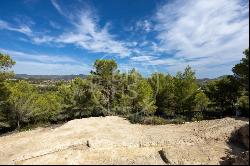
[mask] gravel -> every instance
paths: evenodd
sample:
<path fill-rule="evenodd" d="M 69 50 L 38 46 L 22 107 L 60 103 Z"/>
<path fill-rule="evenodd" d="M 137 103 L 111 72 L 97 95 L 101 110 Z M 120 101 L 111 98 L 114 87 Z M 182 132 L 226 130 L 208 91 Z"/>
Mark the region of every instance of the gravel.
<path fill-rule="evenodd" d="M 93 117 L 89 118 L 72 120 L 61 126 L 56 128 L 39 128 L 34 130 L 22 132 L 0 137 L 0 164 L 118 164 L 167 164 L 163 159 L 165 154 L 168 161 L 174 164 L 220 164 L 223 158 L 229 153 L 231 149 L 228 142 L 232 132 L 249 123 L 248 119 L 243 120 L 241 119 L 227 118 L 175 125 L 171 124 L 155 126 L 149 125 L 131 124 L 123 118 L 114 116 L 106 117 Z"/>

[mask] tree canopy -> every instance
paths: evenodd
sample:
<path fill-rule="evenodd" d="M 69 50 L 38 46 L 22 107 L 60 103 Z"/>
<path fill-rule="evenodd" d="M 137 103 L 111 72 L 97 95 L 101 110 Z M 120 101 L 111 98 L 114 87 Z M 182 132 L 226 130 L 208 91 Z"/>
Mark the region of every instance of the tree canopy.
<path fill-rule="evenodd" d="M 204 86 L 200 86 L 196 78 L 194 70 L 189 66 L 175 75 L 160 73 L 154 73 L 148 78 L 143 77 L 139 72 L 134 69 L 122 74 L 118 69 L 117 63 L 111 59 L 96 60 L 93 71 L 85 78 L 76 78 L 70 82 L 66 82 L 55 83 L 51 85 L 40 86 L 34 82 L 10 79 L 13 75 L 11 68 L 15 63 L 9 55 L 0 53 L 0 130 L 8 128 L 14 129 L 36 124 L 58 123 L 77 118 L 82 118 L 94 116 L 100 116 L 117 115 L 127 118 L 134 123 L 156 124 L 173 123 L 181 123 L 185 121 L 191 121 L 231 115 L 235 115 L 235 110 L 240 110 L 243 116 L 249 116 L 249 95 L 248 91 L 249 87 L 249 48 L 243 52 L 246 57 L 242 58 L 241 62 L 235 65 L 233 69 L 234 75 L 222 77 L 219 79 L 208 81 Z"/>
<path fill-rule="evenodd" d="M 237 79 L 238 79 L 240 84 L 246 89 L 246 92 L 249 92 L 249 48 L 247 49 L 243 52 L 245 56 L 244 59 L 243 57 L 240 63 L 235 65 L 232 70 L 236 78 Z"/>

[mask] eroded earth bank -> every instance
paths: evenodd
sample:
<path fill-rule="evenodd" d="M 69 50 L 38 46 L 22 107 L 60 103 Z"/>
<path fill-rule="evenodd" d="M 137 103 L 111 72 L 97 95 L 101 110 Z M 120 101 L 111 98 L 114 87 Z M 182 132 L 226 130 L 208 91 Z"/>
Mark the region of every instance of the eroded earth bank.
<path fill-rule="evenodd" d="M 147 125 L 131 124 L 126 120 L 122 118 L 113 116 L 107 117 L 94 117 L 90 118 L 73 120 L 57 128 L 38 128 L 34 130 L 22 132 L 0 137 L 0 164 L 221 164 L 227 155 L 231 153 L 237 153 L 243 151 L 242 147 L 228 143 L 233 132 L 250 123 L 247 119 L 225 118 L 221 119 L 197 122 L 187 123 L 180 125 L 163 125 L 155 126 Z"/>

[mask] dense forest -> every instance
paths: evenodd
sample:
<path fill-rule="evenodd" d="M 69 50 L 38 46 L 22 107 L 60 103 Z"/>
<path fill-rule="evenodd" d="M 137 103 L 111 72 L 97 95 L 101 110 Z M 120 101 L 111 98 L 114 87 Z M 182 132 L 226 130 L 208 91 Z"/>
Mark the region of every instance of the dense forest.
<path fill-rule="evenodd" d="M 24 80 L 13 80 L 14 73 L 10 70 L 15 63 L 8 54 L 0 53 L 0 132 L 23 129 L 38 125 L 62 123 L 77 118 L 82 118 L 94 116 L 101 116 L 116 115 L 124 117 L 128 119 L 133 123 L 151 124 L 182 123 L 186 121 L 197 121 L 205 119 L 210 119 L 236 115 L 237 109 L 241 116 L 249 116 L 249 48 L 243 52 L 245 56 L 240 63 L 235 65 L 232 70 L 234 75 L 225 76 L 202 85 L 198 84 L 194 71 L 188 65 L 183 72 L 179 72 L 174 76 L 162 73 L 153 73 L 150 78 L 145 78 L 138 72 L 134 69 L 126 73 L 121 73 L 118 69 L 117 63 L 113 60 L 96 60 L 93 71 L 85 78 L 76 78 L 69 82 L 59 82 L 52 86 L 36 86 Z"/>

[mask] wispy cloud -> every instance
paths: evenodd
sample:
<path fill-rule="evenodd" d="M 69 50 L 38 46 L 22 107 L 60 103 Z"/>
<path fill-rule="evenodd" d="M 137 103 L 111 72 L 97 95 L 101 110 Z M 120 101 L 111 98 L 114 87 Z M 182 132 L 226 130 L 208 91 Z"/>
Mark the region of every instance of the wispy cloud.
<path fill-rule="evenodd" d="M 10 24 L 11 23 L 5 22 L 7 21 L 0 20 L 0 29 L 4 29 L 6 30 L 18 32 L 24 34 L 28 36 L 32 34 L 32 30 L 26 25 L 15 26 Z"/>
<path fill-rule="evenodd" d="M 14 69 L 15 73 L 19 74 L 44 75 L 62 75 L 81 74 L 87 74 L 90 72 L 91 68 L 88 67 L 90 66 L 80 65 L 63 64 L 45 63 L 29 61 L 18 61 L 18 62 L 14 67 Z M 63 69 L 63 73 L 62 71 Z"/>
<path fill-rule="evenodd" d="M 191 0 L 189 1 L 178 1 L 171 4 L 167 4 L 157 10 L 156 17 L 157 24 L 156 28 L 159 32 L 157 37 L 160 41 L 161 47 L 168 51 L 177 51 L 176 56 L 189 58 L 198 57 L 219 56 L 223 54 L 227 56 L 235 56 L 245 48 L 249 46 L 249 33 L 248 6 L 243 6 L 240 0 L 229 0 L 231 1 L 223 0 L 209 1 L 203 0 L 197 1 Z"/>
<path fill-rule="evenodd" d="M 219 0 L 213 1 L 201 0 L 197 1 L 193 0 L 187 1 L 175 1 L 171 3 L 167 2 L 164 6 L 159 7 L 155 15 L 155 23 L 156 21 L 155 30 L 159 32 L 156 37 L 159 42 L 154 49 L 156 51 L 170 53 L 175 56 L 169 58 L 165 58 L 153 61 L 152 63 L 164 65 L 171 65 L 175 66 L 174 69 L 180 69 L 189 64 L 197 69 L 200 68 L 208 69 L 212 70 L 213 66 L 211 65 L 220 65 L 227 64 L 231 66 L 236 62 L 240 60 L 242 56 L 242 51 L 249 46 L 249 13 L 248 4 L 242 2 L 244 1 L 236 0 Z M 226 74 L 226 73 L 218 73 L 217 75 Z M 227 74 L 231 73 L 228 70 Z"/>
<path fill-rule="evenodd" d="M 102 28 L 98 27 L 97 21 L 96 20 L 91 12 L 92 11 L 86 12 L 86 9 L 85 11 L 79 14 L 79 17 L 78 22 L 75 22 L 75 28 L 74 32 L 71 32 L 65 33 L 59 36 L 55 41 L 58 42 L 70 44 L 74 44 L 81 47 L 91 51 L 94 52 L 100 52 L 119 55 L 121 57 L 129 56 L 130 52 L 130 50 L 124 45 L 126 44 L 122 42 L 114 39 L 114 36 L 109 33 L 108 29 L 108 25 L 107 25 Z"/>
<path fill-rule="evenodd" d="M 49 42 L 55 39 L 54 38 L 54 37 L 44 35 L 44 32 L 36 32 L 31 29 L 31 27 L 23 23 L 17 23 L 21 25 L 14 26 L 13 24 L 12 24 L 3 20 L 0 20 L 0 30 L 3 29 L 5 30 L 18 32 L 24 34 L 29 40 L 22 38 L 20 38 L 22 41 L 35 43 L 36 44 L 44 43 L 45 42 Z M 17 21 L 20 22 L 20 21 L 21 20 Z"/>
<path fill-rule="evenodd" d="M 55 9 L 62 15 L 67 16 L 61 7 L 57 2 L 56 0 L 51 0 L 51 2 Z"/>
<path fill-rule="evenodd" d="M 110 23 L 106 23 L 103 27 L 99 26 L 98 21 L 98 17 L 96 13 L 89 7 L 84 7 L 79 11 L 70 11 L 66 9 L 62 8 L 56 0 L 51 0 L 51 2 L 54 7 L 58 12 L 60 14 L 65 17 L 69 24 L 73 25 L 70 30 L 62 32 L 61 34 L 56 36 L 54 35 L 47 35 L 43 33 L 32 32 L 29 26 L 24 25 L 17 27 L 12 26 L 8 23 L 4 21 L 0 20 L 0 29 L 7 29 L 7 30 L 19 32 L 24 34 L 35 44 L 71 44 L 76 46 L 87 50 L 91 52 L 100 53 L 113 54 L 122 57 L 131 56 L 131 51 L 129 47 L 128 48 L 128 43 L 121 41 L 117 40 L 115 35 L 112 35 L 109 31 L 109 27 Z M 49 24 L 54 28 L 58 28 L 58 25 L 50 20 Z"/>
<path fill-rule="evenodd" d="M 63 26 L 63 30 L 56 24 L 55 20 L 49 20 L 49 27 L 57 32 L 51 31 L 47 33 L 41 32 L 36 32 L 33 25 L 18 23 L 16 25 L 0 20 L 0 29 L 4 29 L 21 33 L 27 36 L 28 40 L 22 39 L 24 41 L 56 47 L 61 46 L 74 46 L 90 52 L 101 53 L 105 55 L 118 56 L 118 58 L 128 57 L 128 66 L 140 64 L 144 66 L 154 65 L 162 67 L 172 73 L 183 69 L 186 65 L 190 65 L 197 70 L 197 74 L 201 77 L 205 77 L 213 73 L 214 76 L 225 74 L 230 74 L 230 68 L 242 58 L 242 51 L 249 46 L 249 2 L 242 0 L 198 0 L 181 1 L 183 0 L 168 1 L 157 8 L 153 16 L 144 16 L 137 20 L 133 20 L 133 25 L 129 24 L 130 30 L 127 36 L 122 33 L 111 30 L 112 22 L 102 22 L 101 18 L 96 10 L 82 3 L 76 7 L 73 5 L 65 6 L 56 0 L 51 0 L 51 4 L 54 8 L 66 21 L 67 26 Z M 50 59 L 49 55 L 32 55 L 28 53 L 12 52 L 10 53 L 17 57 L 26 57 L 31 63 L 41 63 L 45 64 L 46 62 L 67 64 L 67 61 L 73 63 L 69 57 L 64 58 L 54 56 Z"/>
<path fill-rule="evenodd" d="M 80 63 L 78 59 L 73 59 L 72 56 L 57 55 L 45 54 L 27 53 L 25 52 L 17 51 L 2 49 L 0 47 L 0 52 L 6 53 L 10 55 L 17 63 L 14 67 L 15 73 L 35 74 L 82 74 L 82 73 L 86 74 L 91 70 L 91 66 L 87 64 Z M 63 69 L 63 73 L 62 72 Z"/>
<path fill-rule="evenodd" d="M 150 61 L 150 62 L 155 59 L 156 59 L 158 58 L 154 56 L 144 55 L 143 56 L 139 56 L 131 57 L 130 59 L 133 61 L 137 62 L 141 62 Z"/>
<path fill-rule="evenodd" d="M 50 20 L 49 23 L 50 26 L 55 29 L 60 29 L 62 27 L 57 23 L 55 22 Z"/>
<path fill-rule="evenodd" d="M 134 31 L 149 32 L 153 30 L 153 26 L 150 20 L 144 19 L 146 20 L 140 20 L 135 23 L 134 27 L 130 27 L 132 28 L 129 30 Z"/>
<path fill-rule="evenodd" d="M 31 37 L 33 43 L 34 42 L 36 44 L 44 44 L 42 43 L 50 44 L 50 42 L 53 42 L 56 38 L 52 36 L 43 35 L 41 36 L 36 36 L 38 35 L 34 36 Z"/>
<path fill-rule="evenodd" d="M 83 8 L 80 12 L 76 12 L 74 17 L 67 17 L 70 15 L 65 12 L 55 0 L 51 0 L 53 5 L 60 14 L 67 18 L 69 22 L 73 25 L 74 29 L 69 32 L 65 32 L 57 37 L 51 37 L 45 36 L 41 38 L 36 38 L 35 41 L 39 43 L 48 42 L 55 42 L 59 43 L 72 44 L 93 52 L 99 52 L 103 53 L 116 54 L 121 57 L 125 57 L 130 55 L 130 50 L 125 45 L 122 41 L 116 40 L 114 35 L 109 34 L 109 24 L 107 24 L 103 27 L 98 26 L 98 16 L 89 8 Z"/>
<path fill-rule="evenodd" d="M 25 52 L 2 49 L 0 47 L 0 51 L 8 54 L 16 60 L 23 60 L 34 61 L 46 63 L 79 63 L 79 62 L 71 57 L 62 55 L 57 55 L 45 54 L 29 53 L 25 53 Z"/>

